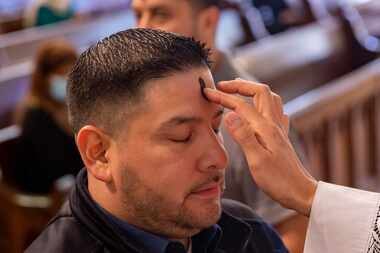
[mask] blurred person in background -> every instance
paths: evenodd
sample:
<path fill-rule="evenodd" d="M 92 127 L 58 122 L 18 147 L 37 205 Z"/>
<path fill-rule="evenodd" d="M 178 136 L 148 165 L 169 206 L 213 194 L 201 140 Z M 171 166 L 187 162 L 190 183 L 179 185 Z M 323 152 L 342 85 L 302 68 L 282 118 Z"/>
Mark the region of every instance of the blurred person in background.
<path fill-rule="evenodd" d="M 301 11 L 302 5 L 298 3 L 294 0 L 251 0 L 252 3 L 259 11 L 266 28 L 270 34 L 274 34 L 282 32 L 286 30 L 292 26 L 297 24 L 302 23 L 303 19 Z"/>
<path fill-rule="evenodd" d="M 74 16 L 74 12 L 72 0 L 33 0 L 30 4 L 25 11 L 24 23 L 26 27 L 35 26 L 40 26 L 54 23 L 70 19 Z"/>
<path fill-rule="evenodd" d="M 50 191 L 54 182 L 59 178 L 66 175 L 75 175 L 83 166 L 82 162 L 76 147 L 73 135 L 68 124 L 67 108 L 65 103 L 66 95 L 67 76 L 77 58 L 77 52 L 71 45 L 62 40 L 55 40 L 44 43 L 38 51 L 32 76 L 30 89 L 27 95 L 18 108 L 15 115 L 17 123 L 21 126 L 22 130 L 18 151 L 19 163 L 16 177 L 22 189 L 28 192 L 41 193 L 46 193 Z"/>
<path fill-rule="evenodd" d="M 215 45 L 216 30 L 218 25 L 220 13 L 221 0 L 132 0 L 132 7 L 136 17 L 137 26 L 143 28 L 161 29 L 166 31 L 178 33 L 187 36 L 192 37 L 203 42 L 212 49 L 211 59 L 213 62 L 211 69 L 215 83 L 220 81 L 231 80 L 237 78 L 242 78 L 248 80 L 254 80 L 254 77 L 250 76 L 239 69 L 231 60 L 227 54 L 217 49 Z M 280 233 L 291 253 L 302 252 L 307 225 L 307 219 L 297 214 L 290 210 L 285 209 L 273 201 L 257 188 L 249 173 L 247 162 L 240 148 L 231 138 L 224 126 L 222 126 L 221 131 L 224 139 L 224 143 L 230 158 L 229 167 L 226 172 L 226 191 L 224 197 L 234 199 L 249 205 L 255 212 L 261 216 L 268 222 L 273 223 Z"/>

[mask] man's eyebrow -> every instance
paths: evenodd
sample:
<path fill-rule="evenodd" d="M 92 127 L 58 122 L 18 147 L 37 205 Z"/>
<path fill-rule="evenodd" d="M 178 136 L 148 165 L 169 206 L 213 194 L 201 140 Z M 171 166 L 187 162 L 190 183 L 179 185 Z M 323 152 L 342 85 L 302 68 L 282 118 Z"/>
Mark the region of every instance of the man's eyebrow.
<path fill-rule="evenodd" d="M 166 128 L 168 127 L 175 126 L 188 123 L 199 122 L 202 120 L 200 117 L 196 117 L 188 116 L 190 117 L 182 116 L 176 116 L 162 123 L 160 128 Z"/>
<path fill-rule="evenodd" d="M 164 128 L 168 127 L 175 126 L 188 123 L 196 123 L 202 121 L 202 119 L 201 117 L 191 116 L 176 116 L 166 121 L 161 124 L 160 128 Z M 217 118 L 224 114 L 224 108 L 220 108 L 214 115 L 213 118 Z"/>

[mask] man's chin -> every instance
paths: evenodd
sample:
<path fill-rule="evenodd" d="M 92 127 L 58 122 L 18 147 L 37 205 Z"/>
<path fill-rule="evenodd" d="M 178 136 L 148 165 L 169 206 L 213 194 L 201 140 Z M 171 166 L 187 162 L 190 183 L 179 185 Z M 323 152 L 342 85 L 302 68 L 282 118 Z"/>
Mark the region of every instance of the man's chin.
<path fill-rule="evenodd" d="M 191 203 L 191 207 L 190 205 L 188 209 L 189 222 L 195 227 L 200 229 L 204 229 L 213 225 L 217 223 L 221 215 L 221 203 L 220 199 L 214 199 L 212 200 L 207 201 L 209 202 L 201 201 L 195 201 L 198 203 Z"/>

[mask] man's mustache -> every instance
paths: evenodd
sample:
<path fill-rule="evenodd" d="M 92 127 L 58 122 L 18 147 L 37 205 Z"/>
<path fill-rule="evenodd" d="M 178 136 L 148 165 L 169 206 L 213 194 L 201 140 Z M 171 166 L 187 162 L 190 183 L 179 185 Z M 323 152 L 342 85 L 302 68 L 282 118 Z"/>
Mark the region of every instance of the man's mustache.
<path fill-rule="evenodd" d="M 225 176 L 224 172 L 218 172 L 211 175 L 206 179 L 192 187 L 193 188 L 189 191 L 189 195 L 190 194 L 194 192 L 197 192 L 197 190 L 202 188 L 207 185 L 214 183 L 218 183 L 222 191 L 222 193 L 225 189 Z"/>

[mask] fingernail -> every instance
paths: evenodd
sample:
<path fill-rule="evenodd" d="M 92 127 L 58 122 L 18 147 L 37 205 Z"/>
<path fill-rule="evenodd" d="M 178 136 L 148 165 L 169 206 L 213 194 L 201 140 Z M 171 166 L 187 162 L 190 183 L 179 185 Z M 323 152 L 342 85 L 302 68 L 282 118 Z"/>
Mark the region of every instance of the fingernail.
<path fill-rule="evenodd" d="M 227 85 L 231 82 L 229 81 L 222 81 L 218 82 L 218 85 Z"/>
<path fill-rule="evenodd" d="M 235 113 L 231 113 L 228 117 L 226 121 L 227 121 L 228 126 L 231 128 L 236 128 L 240 126 L 241 124 L 241 120 L 239 116 Z"/>

